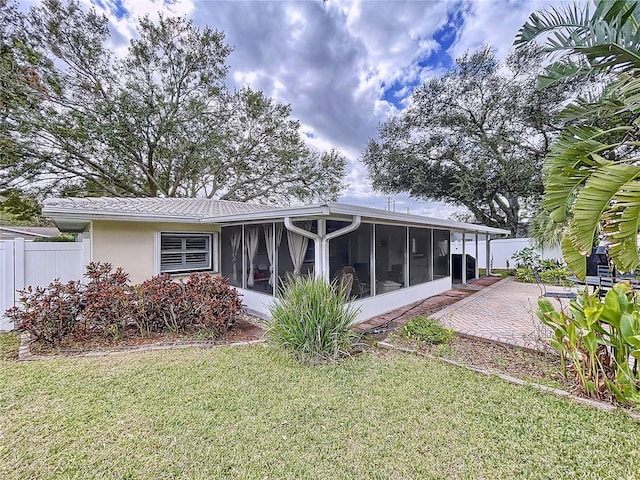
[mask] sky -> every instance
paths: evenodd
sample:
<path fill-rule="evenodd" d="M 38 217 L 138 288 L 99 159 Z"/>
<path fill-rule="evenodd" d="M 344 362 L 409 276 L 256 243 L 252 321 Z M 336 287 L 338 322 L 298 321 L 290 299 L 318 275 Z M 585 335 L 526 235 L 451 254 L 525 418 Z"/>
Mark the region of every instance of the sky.
<path fill-rule="evenodd" d="M 137 18 L 146 14 L 153 16 L 160 12 L 188 16 L 199 26 L 208 26 L 225 32 L 227 43 L 234 48 L 229 58 L 228 88 L 237 88 L 247 85 L 292 106 L 292 117 L 298 119 L 309 144 L 322 150 L 338 148 L 348 158 L 347 189 L 339 201 L 383 209 L 387 205 L 386 196 L 372 191 L 365 166 L 359 161 L 368 140 L 376 137 L 378 125 L 404 108 L 413 90 L 429 78 L 443 73 L 452 66 L 456 57 L 490 43 L 500 58 L 507 54 L 518 30 L 533 11 L 548 8 L 550 0 L 372 1 L 310 0 L 306 1 L 126 0 L 80 0 L 86 5 L 94 6 L 110 18 L 112 48 L 123 53 L 135 32 Z M 393 195 L 396 210 L 447 219 L 457 208 L 439 203 L 413 200 L 406 195 Z"/>

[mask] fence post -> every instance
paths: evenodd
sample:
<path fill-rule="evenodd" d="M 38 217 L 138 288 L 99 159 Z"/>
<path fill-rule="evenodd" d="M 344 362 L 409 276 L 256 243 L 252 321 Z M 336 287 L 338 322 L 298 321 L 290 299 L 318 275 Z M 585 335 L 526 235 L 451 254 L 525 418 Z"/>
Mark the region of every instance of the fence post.
<path fill-rule="evenodd" d="M 83 276 L 87 265 L 91 262 L 91 244 L 89 238 L 84 237 L 82 240 L 82 268 L 80 274 L 80 279 Z"/>
<path fill-rule="evenodd" d="M 0 248 L 0 254 L 3 258 L 0 258 L 0 312 L 0 331 L 5 330 L 11 330 L 15 327 L 10 320 L 4 316 L 4 312 L 15 305 L 15 282 L 14 241 L 5 241 L 0 243 L 3 248 Z"/>
<path fill-rule="evenodd" d="M 19 297 L 18 290 L 23 290 L 25 287 L 25 242 L 23 238 L 16 238 L 14 241 L 14 302 L 17 302 Z"/>

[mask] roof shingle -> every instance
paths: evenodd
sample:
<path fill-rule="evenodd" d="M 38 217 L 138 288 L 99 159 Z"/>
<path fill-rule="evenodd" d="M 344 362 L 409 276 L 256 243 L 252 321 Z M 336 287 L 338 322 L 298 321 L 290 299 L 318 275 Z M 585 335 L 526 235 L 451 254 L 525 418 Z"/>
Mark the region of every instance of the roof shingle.
<path fill-rule="evenodd" d="M 69 212 L 67 213 L 77 213 L 109 215 L 125 215 L 182 216 L 196 219 L 199 218 L 267 211 L 279 208 L 274 206 L 228 201 L 197 198 L 155 198 L 87 197 L 85 198 L 53 198 L 45 200 L 43 210 L 44 214 Z"/>

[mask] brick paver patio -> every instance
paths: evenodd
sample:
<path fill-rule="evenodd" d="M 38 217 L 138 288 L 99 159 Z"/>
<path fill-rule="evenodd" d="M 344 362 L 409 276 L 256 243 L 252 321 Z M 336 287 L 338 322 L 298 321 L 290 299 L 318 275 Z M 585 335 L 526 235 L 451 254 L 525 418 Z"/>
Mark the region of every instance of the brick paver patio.
<path fill-rule="evenodd" d="M 541 293 L 537 285 L 517 282 L 511 277 L 504 279 L 493 277 L 487 277 L 478 280 L 471 284 L 458 287 L 449 291 L 377 317 L 359 325 L 359 329 L 372 331 L 377 338 L 381 338 L 389 331 L 395 330 L 415 315 L 422 314 L 438 319 L 446 326 L 463 335 L 533 349 L 542 349 L 549 332 L 539 321 L 533 312 L 537 307 L 537 301 Z M 564 292 L 563 287 L 547 287 L 547 292 Z M 550 298 L 552 302 L 568 305 L 569 300 L 565 299 L 561 300 Z"/>

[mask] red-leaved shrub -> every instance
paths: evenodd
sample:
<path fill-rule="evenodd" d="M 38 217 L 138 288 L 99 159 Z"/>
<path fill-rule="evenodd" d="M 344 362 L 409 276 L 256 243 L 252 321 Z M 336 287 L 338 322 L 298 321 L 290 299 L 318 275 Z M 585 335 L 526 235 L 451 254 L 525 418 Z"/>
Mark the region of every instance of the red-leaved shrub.
<path fill-rule="evenodd" d="M 184 308 L 185 302 L 185 286 L 181 283 L 172 281 L 167 273 L 152 278 L 134 287 L 138 298 L 138 306 L 134 321 L 141 334 L 164 330 L 177 331 L 183 331 L 190 326 L 190 320 Z"/>
<path fill-rule="evenodd" d="M 85 276 L 88 280 L 84 290 L 84 303 L 82 313 L 82 320 L 83 326 L 88 332 L 104 336 L 108 335 L 115 336 L 119 335 L 123 328 L 127 326 L 135 315 L 136 305 L 135 292 L 129 283 L 128 274 L 121 268 L 114 269 L 110 263 L 90 263 L 86 268 Z"/>
<path fill-rule="evenodd" d="M 236 317 L 243 307 L 236 290 L 231 287 L 224 278 L 203 273 L 192 273 L 185 282 L 186 292 L 186 300 L 193 316 L 193 324 L 202 326 L 220 333 L 229 329 L 235 321 Z"/>
<path fill-rule="evenodd" d="M 109 263 L 92 263 L 87 266 L 87 283 L 71 282 L 64 284 L 57 280 L 45 288 L 28 288 L 20 292 L 22 306 L 9 309 L 5 315 L 14 320 L 17 330 L 30 332 L 36 339 L 55 346 L 69 338 L 81 339 L 93 336 L 123 336 L 127 334 L 126 327 L 135 325 L 141 335 L 162 331 L 182 332 L 194 329 L 204 329 L 215 334 L 222 334 L 231 327 L 243 307 L 235 289 L 231 288 L 223 278 L 205 273 L 193 273 L 182 283 L 172 281 L 168 275 L 159 275 L 138 285 L 130 286 L 128 275 L 120 267 L 114 270 Z"/>
<path fill-rule="evenodd" d="M 55 279 L 48 287 L 29 287 L 24 290 L 20 291 L 21 308 L 13 307 L 7 310 L 5 315 L 14 321 L 16 328 L 21 331 L 29 331 L 35 339 L 55 346 L 64 338 L 78 333 L 78 319 L 82 309 L 83 295 L 83 288 L 79 281 L 71 281 L 63 283 Z"/>

